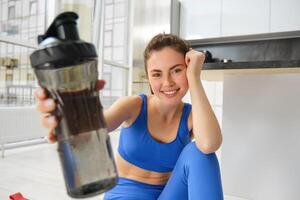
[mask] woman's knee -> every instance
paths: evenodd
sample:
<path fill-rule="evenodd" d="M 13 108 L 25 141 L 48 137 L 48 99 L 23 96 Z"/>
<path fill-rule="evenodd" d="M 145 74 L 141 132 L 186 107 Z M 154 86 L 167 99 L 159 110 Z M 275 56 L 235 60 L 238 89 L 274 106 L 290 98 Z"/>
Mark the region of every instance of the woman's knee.
<path fill-rule="evenodd" d="M 191 142 L 184 148 L 180 156 L 181 157 L 182 157 L 181 161 L 185 162 L 185 166 L 194 166 L 198 167 L 202 166 L 215 166 L 219 167 L 219 164 L 215 153 L 206 154 L 202 152 L 197 147 L 195 143 L 196 142 Z"/>
<path fill-rule="evenodd" d="M 196 146 L 195 142 L 191 142 L 184 148 L 178 160 L 178 166 L 180 166 L 182 171 L 181 176 L 184 181 L 188 187 L 189 195 L 191 195 L 191 199 L 215 199 L 222 200 L 223 196 L 221 178 L 220 170 L 218 160 L 215 153 L 206 154 L 200 151 Z"/>

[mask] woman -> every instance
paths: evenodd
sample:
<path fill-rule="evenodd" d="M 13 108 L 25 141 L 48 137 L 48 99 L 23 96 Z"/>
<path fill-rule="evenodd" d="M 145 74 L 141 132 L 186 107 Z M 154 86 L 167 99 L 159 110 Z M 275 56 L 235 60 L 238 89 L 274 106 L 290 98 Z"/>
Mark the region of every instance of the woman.
<path fill-rule="evenodd" d="M 213 200 L 219 200 L 223 198 L 220 174 L 218 162 L 214 153 L 221 145 L 222 137 L 219 125 L 206 96 L 200 78 L 201 69 L 205 58 L 204 54 L 191 49 L 183 40 L 173 34 L 157 34 L 149 43 L 144 52 L 145 67 L 152 94 L 144 95 L 123 97 L 117 100 L 104 114 L 107 123 L 108 131 L 112 131 L 121 125 L 122 126 L 116 162 L 119 176 L 119 182 L 115 187 L 106 193 L 104 200 L 112 200 L 116 199 L 125 200 L 156 200 L 194 200 L 198 199 Z M 47 98 L 43 90 L 39 89 L 36 94 L 38 101 L 37 107 L 40 112 L 48 113 L 55 109 L 54 101 Z M 58 123 L 54 115 L 42 118 L 43 124 L 52 131 Z M 192 105 L 183 102 L 182 100 L 189 88 Z M 52 132 L 49 136 L 50 140 L 56 140 Z M 99 87 L 103 88 L 104 82 L 99 80 Z M 194 138 L 196 142 L 189 142 Z"/>

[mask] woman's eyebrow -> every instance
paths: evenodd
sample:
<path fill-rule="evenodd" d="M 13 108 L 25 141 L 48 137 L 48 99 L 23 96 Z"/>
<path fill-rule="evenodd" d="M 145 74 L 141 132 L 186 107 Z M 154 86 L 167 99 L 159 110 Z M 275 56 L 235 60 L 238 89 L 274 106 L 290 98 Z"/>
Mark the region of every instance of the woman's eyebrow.
<path fill-rule="evenodd" d="M 179 66 L 183 66 L 183 64 L 176 64 L 169 69 L 171 70 Z"/>
<path fill-rule="evenodd" d="M 172 66 L 169 70 L 171 70 L 179 66 L 185 66 L 182 64 L 176 64 Z M 162 72 L 162 70 L 158 69 L 154 69 L 149 72 Z"/>
<path fill-rule="evenodd" d="M 154 69 L 149 72 L 160 72 L 162 71 L 158 69 Z"/>

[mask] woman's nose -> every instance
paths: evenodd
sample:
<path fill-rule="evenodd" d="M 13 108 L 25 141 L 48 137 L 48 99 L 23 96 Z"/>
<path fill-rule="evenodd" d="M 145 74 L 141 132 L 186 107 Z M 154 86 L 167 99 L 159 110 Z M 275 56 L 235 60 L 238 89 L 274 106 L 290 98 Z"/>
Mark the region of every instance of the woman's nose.
<path fill-rule="evenodd" d="M 171 75 L 170 75 L 166 77 L 164 83 L 166 84 L 164 85 L 171 86 L 175 84 L 175 83 Z"/>

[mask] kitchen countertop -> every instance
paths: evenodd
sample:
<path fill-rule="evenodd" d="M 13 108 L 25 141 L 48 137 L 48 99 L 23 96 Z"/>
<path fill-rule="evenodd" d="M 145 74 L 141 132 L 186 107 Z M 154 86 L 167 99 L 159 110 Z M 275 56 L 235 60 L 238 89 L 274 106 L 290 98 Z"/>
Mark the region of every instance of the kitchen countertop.
<path fill-rule="evenodd" d="M 290 73 L 300 73 L 300 60 L 292 60 L 290 61 L 270 61 L 240 62 L 218 63 L 205 63 L 202 70 L 201 75 L 201 80 L 214 81 L 223 81 L 225 75 L 229 75 L 254 74 L 267 74 Z"/>
<path fill-rule="evenodd" d="M 299 68 L 300 66 L 300 60 L 284 60 L 282 61 L 261 61 L 241 62 L 232 62 L 224 63 L 220 62 L 214 63 L 205 63 L 203 67 L 203 70 L 216 70 L 235 69 L 258 69 L 265 68 L 263 69 L 274 68 Z"/>
<path fill-rule="evenodd" d="M 223 80 L 224 74 L 256 74 L 289 73 L 300 73 L 300 31 L 294 31 L 292 32 L 270 33 L 262 34 L 238 36 L 205 39 L 193 40 L 189 40 L 188 43 L 195 49 L 199 51 L 205 51 L 209 62 L 204 64 L 202 73 L 201 74 L 201 78 L 205 80 Z M 231 60 L 231 62 L 223 63 L 222 60 Z"/>

